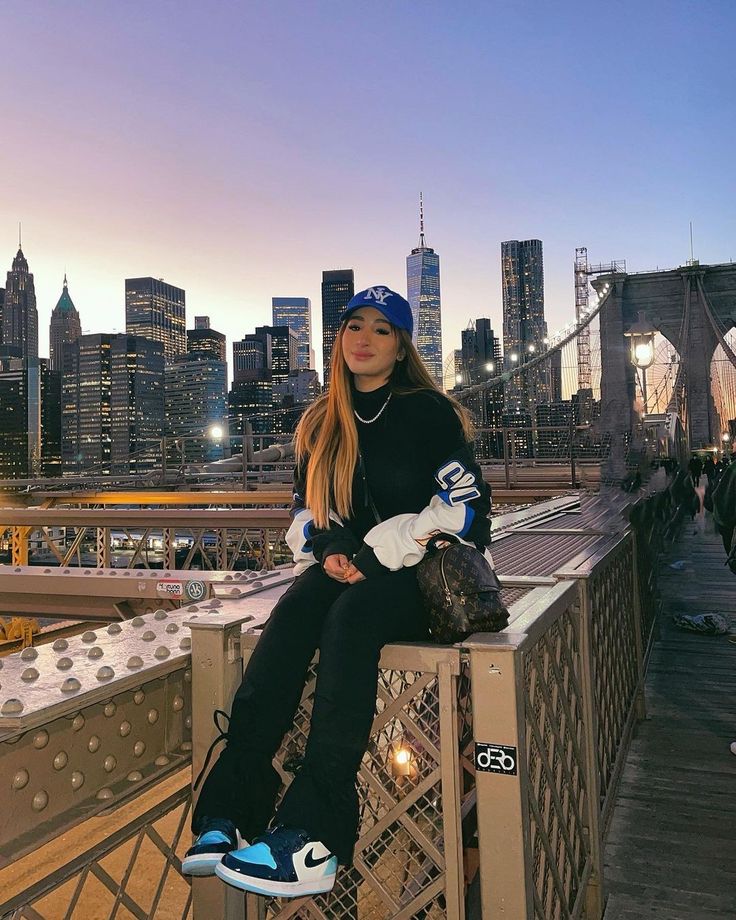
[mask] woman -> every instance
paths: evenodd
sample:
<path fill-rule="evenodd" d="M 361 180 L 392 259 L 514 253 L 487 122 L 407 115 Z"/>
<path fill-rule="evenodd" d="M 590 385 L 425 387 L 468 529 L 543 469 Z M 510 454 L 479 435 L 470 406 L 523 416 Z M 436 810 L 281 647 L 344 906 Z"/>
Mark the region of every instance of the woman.
<path fill-rule="evenodd" d="M 430 535 L 447 531 L 483 549 L 490 541 L 490 492 L 468 450 L 469 427 L 465 411 L 437 389 L 412 344 L 412 314 L 408 301 L 382 285 L 358 293 L 345 309 L 331 359 L 332 377 L 329 392 L 305 412 L 296 434 L 297 465 L 292 524 L 286 538 L 294 554 L 296 579 L 275 607 L 247 667 L 233 705 L 226 746 L 204 784 L 193 817 L 193 832 L 199 835 L 183 863 L 184 873 L 216 875 L 238 888 L 272 896 L 295 897 L 331 890 L 338 864 L 350 865 L 358 827 L 357 771 L 366 749 L 374 715 L 380 650 L 387 642 L 427 640 L 426 617 L 415 574 Z M 273 817 L 280 779 L 271 762 L 293 720 L 313 655 L 321 650 L 309 736 L 302 764 Z M 242 846 L 238 833 L 251 840 L 258 837 L 254 846 Z"/>

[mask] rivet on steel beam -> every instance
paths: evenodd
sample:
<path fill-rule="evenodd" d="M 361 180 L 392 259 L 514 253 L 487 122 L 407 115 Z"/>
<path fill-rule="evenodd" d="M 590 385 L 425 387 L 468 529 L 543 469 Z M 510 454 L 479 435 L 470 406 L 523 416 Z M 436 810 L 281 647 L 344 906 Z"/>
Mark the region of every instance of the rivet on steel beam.
<path fill-rule="evenodd" d="M 21 675 L 21 679 L 25 682 L 30 682 L 34 681 L 39 678 L 39 673 L 37 669 L 33 667 L 29 667 L 24 670 Z"/>
<path fill-rule="evenodd" d="M 99 681 L 109 680 L 113 677 L 115 673 L 113 668 L 109 666 L 102 666 L 97 672 L 96 676 Z"/>
<path fill-rule="evenodd" d="M 168 618 L 168 614 L 164 610 L 160 609 L 154 613 L 154 619 L 158 621 L 163 620 Z"/>
<path fill-rule="evenodd" d="M 104 787 L 97 792 L 96 799 L 102 801 L 106 801 L 114 797 L 113 791 L 109 787 Z"/>
<path fill-rule="evenodd" d="M 145 574 L 143 571 L 139 571 L 136 573 L 136 577 L 141 578 L 145 576 Z"/>
<path fill-rule="evenodd" d="M 11 785 L 13 789 L 18 790 L 22 789 L 29 783 L 29 774 L 27 770 L 21 768 L 13 777 Z"/>
<path fill-rule="evenodd" d="M 91 643 L 95 642 L 97 638 L 96 634 L 93 631 L 89 630 L 84 632 L 81 637 L 81 641 L 85 643 Z"/>
<path fill-rule="evenodd" d="M 184 681 L 187 682 L 191 682 L 192 676 L 191 668 L 184 671 Z"/>
<path fill-rule="evenodd" d="M 68 762 L 68 757 L 67 752 L 61 751 L 53 758 L 53 766 L 56 771 L 64 769 Z"/>
<path fill-rule="evenodd" d="M 128 669 L 135 669 L 139 668 L 143 666 L 143 661 L 141 657 L 137 655 L 132 655 L 128 660 L 127 665 Z"/>
<path fill-rule="evenodd" d="M 49 739 L 49 733 L 45 730 L 41 730 L 35 734 L 33 738 L 33 747 L 39 750 L 44 748 L 47 746 Z"/>
<path fill-rule="evenodd" d="M 100 738 L 96 735 L 92 735 L 89 740 L 87 746 L 90 753 L 95 753 L 99 750 L 100 744 Z"/>
<path fill-rule="evenodd" d="M 211 609 L 213 609 L 221 607 L 223 603 L 220 599 L 215 598 L 211 600 L 210 605 L 209 605 Z"/>
<path fill-rule="evenodd" d="M 103 767 L 106 773 L 110 773 L 116 768 L 117 764 L 117 759 L 112 755 L 108 755 L 105 759 L 103 763 Z"/>
<path fill-rule="evenodd" d="M 110 635 L 114 635 L 118 634 L 122 632 L 122 627 L 117 623 L 111 623 L 107 628 L 107 633 Z"/>
<path fill-rule="evenodd" d="M 71 658 L 67 657 L 63 657 L 57 660 L 56 666 L 58 670 L 67 670 L 73 666 L 73 662 Z"/>
<path fill-rule="evenodd" d="M 153 641 L 156 637 L 156 633 L 150 630 L 145 631 L 142 636 L 143 641 Z"/>
<path fill-rule="evenodd" d="M 171 622 L 166 625 L 165 630 L 168 634 L 173 634 L 179 631 L 179 626 L 175 622 Z"/>
<path fill-rule="evenodd" d="M 32 800 L 32 808 L 36 811 L 42 811 L 47 806 L 49 798 L 48 793 L 44 790 L 39 790 L 34 796 Z"/>
<path fill-rule="evenodd" d="M 61 693 L 69 693 L 78 691 L 81 687 L 80 681 L 77 679 L 72 677 L 66 679 L 61 686 Z"/>
<path fill-rule="evenodd" d="M 25 649 L 21 653 L 21 660 L 26 661 L 31 661 L 35 660 L 38 656 L 38 652 L 36 648 L 30 647 Z"/>
<path fill-rule="evenodd" d="M 190 729 L 191 729 L 192 725 L 192 719 L 191 715 L 187 715 L 185 718 L 184 722 L 185 728 Z"/>
<path fill-rule="evenodd" d="M 167 646 L 161 645 L 155 650 L 154 655 L 157 659 L 161 660 L 166 658 L 170 656 L 170 651 Z"/>
<path fill-rule="evenodd" d="M 116 712 L 117 708 L 116 704 L 112 701 L 108 701 L 105 705 L 103 710 L 104 714 L 107 718 L 111 718 Z"/>
<path fill-rule="evenodd" d="M 133 700 L 136 705 L 140 705 L 145 699 L 145 694 L 143 690 L 139 689 L 134 693 Z"/>
<path fill-rule="evenodd" d="M 119 728 L 119 733 L 121 737 L 126 737 L 130 734 L 131 730 L 131 723 L 127 720 L 122 722 Z"/>
<path fill-rule="evenodd" d="M 142 756 L 146 749 L 146 745 L 143 741 L 139 741 L 135 743 L 133 750 L 135 756 L 138 757 Z"/>
<path fill-rule="evenodd" d="M 74 732 L 81 730 L 85 724 L 85 720 L 84 716 L 79 712 L 72 720 L 72 728 Z"/>
<path fill-rule="evenodd" d="M 53 650 L 58 651 L 63 651 L 69 648 L 69 642 L 65 639 L 61 638 L 56 640 L 55 640 L 52 646 Z"/>
<path fill-rule="evenodd" d="M 140 616 L 135 616 L 130 622 L 133 627 L 140 627 L 144 625 L 146 621 Z"/>
<path fill-rule="evenodd" d="M 158 710 L 154 708 L 149 710 L 147 717 L 149 724 L 154 724 L 158 721 L 159 715 Z"/>
<path fill-rule="evenodd" d="M 190 752 L 192 749 L 192 742 L 188 741 L 183 741 L 180 747 L 182 751 L 186 752 Z"/>
<path fill-rule="evenodd" d="M 143 775 L 140 771 L 134 770 L 129 773 L 126 778 L 130 782 L 137 782 L 142 779 Z"/>
<path fill-rule="evenodd" d="M 4 715 L 17 714 L 23 710 L 23 704 L 18 698 L 10 698 L 5 701 L 0 711 Z"/>
<path fill-rule="evenodd" d="M 96 659 L 104 656 L 103 649 L 99 646 L 95 646 L 90 649 L 88 653 L 88 657 L 92 659 Z"/>
<path fill-rule="evenodd" d="M 195 606 L 191 606 L 187 608 L 186 607 L 186 612 L 192 612 L 192 613 L 197 611 L 197 607 Z"/>
<path fill-rule="evenodd" d="M 180 695 L 176 695 L 172 702 L 172 706 L 173 710 L 178 712 L 183 708 L 184 704 L 184 698 Z"/>
<path fill-rule="evenodd" d="M 154 762 L 156 766 L 164 766 L 170 764 L 170 758 L 165 755 L 161 755 L 156 758 Z"/>
<path fill-rule="evenodd" d="M 84 774 L 80 771 L 74 771 L 71 776 L 71 781 L 72 789 L 75 790 L 79 789 L 84 783 L 85 779 Z"/>
<path fill-rule="evenodd" d="M 183 637 L 179 644 L 179 648 L 182 650 L 186 650 L 191 649 L 192 641 L 190 637 Z"/>

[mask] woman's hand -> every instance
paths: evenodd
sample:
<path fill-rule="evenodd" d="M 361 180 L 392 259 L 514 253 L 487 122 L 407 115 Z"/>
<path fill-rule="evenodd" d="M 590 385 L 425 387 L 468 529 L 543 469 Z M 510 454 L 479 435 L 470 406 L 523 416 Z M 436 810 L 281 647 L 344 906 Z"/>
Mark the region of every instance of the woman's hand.
<path fill-rule="evenodd" d="M 365 575 L 351 563 L 350 563 L 345 572 L 345 580 L 350 584 L 354 584 L 363 580 L 365 580 Z"/>
<path fill-rule="evenodd" d="M 323 559 L 323 570 L 327 575 L 335 580 L 343 583 L 347 581 L 347 572 L 352 566 L 347 556 L 340 554 L 332 554 Z"/>

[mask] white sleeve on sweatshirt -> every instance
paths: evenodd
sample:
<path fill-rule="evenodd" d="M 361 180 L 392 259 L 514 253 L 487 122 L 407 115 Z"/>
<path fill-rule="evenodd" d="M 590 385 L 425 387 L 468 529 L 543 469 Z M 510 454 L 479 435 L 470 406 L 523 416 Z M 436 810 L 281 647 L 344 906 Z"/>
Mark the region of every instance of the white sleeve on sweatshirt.
<path fill-rule="evenodd" d="M 408 513 L 397 515 L 379 523 L 366 534 L 364 542 L 372 548 L 378 561 L 392 571 L 418 564 L 426 553 L 426 544 L 431 537 L 439 532 L 453 534 L 462 540 L 469 529 L 475 513 L 469 503 L 481 496 L 475 477 L 459 460 L 450 460 L 437 470 L 436 477 L 441 489 L 432 498 L 428 506 L 418 513 Z"/>

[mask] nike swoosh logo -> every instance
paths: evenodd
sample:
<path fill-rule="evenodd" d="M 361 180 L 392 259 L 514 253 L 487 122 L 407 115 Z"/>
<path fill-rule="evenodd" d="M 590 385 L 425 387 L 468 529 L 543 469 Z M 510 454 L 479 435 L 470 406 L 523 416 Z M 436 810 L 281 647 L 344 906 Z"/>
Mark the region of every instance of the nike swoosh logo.
<path fill-rule="evenodd" d="M 313 858 L 314 851 L 313 849 L 308 853 L 307 853 L 304 859 L 304 863 L 305 867 L 309 868 L 313 868 L 318 866 L 324 863 L 331 858 L 331 854 L 328 853 L 326 856 L 316 859 Z"/>

